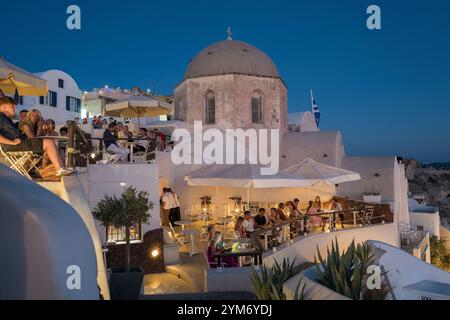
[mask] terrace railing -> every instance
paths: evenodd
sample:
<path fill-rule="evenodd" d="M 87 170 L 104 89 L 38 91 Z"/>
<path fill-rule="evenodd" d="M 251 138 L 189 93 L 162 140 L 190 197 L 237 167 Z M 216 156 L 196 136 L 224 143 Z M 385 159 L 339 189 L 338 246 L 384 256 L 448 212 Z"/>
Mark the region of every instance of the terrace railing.
<path fill-rule="evenodd" d="M 341 221 L 345 229 L 360 228 L 366 226 L 384 224 L 393 222 L 393 215 L 390 211 L 389 207 L 385 208 L 383 204 L 369 204 L 360 202 L 359 207 L 349 210 L 330 212 L 324 212 L 296 217 L 272 226 L 258 229 L 250 235 L 256 248 L 266 251 L 270 249 L 276 248 L 297 238 L 305 236 L 309 234 L 329 232 L 334 232 L 340 229 Z M 319 227 L 311 227 L 311 221 L 313 217 L 320 217 L 325 228 Z M 342 221 L 339 220 L 343 217 Z"/>
<path fill-rule="evenodd" d="M 69 167 L 85 167 L 88 163 L 92 164 L 104 159 L 104 155 L 109 153 L 106 149 L 104 144 L 107 139 L 102 138 L 92 137 L 81 130 L 81 128 L 72 121 L 68 121 L 68 139 L 66 144 L 62 147 L 66 149 L 66 162 Z M 148 146 L 145 151 L 146 160 L 155 160 L 155 152 L 169 152 L 171 149 L 171 143 L 169 140 L 165 141 L 161 141 L 155 138 L 154 139 L 134 137 L 132 138 L 114 138 L 114 141 L 122 142 L 123 141 L 129 142 L 146 141 Z"/>

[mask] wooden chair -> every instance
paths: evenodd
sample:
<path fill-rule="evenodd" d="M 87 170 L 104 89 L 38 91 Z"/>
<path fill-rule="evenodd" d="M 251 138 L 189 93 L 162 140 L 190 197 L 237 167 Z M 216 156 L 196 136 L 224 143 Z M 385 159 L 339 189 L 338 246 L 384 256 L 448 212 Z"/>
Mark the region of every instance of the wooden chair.
<path fill-rule="evenodd" d="M 184 238 L 184 234 L 180 233 L 177 233 L 175 229 L 171 223 L 170 221 L 169 224 L 168 222 L 171 232 L 178 243 L 182 246 L 186 246 L 185 243 Z"/>
<path fill-rule="evenodd" d="M 365 205 L 360 218 L 361 218 L 362 223 L 365 225 L 370 225 L 372 220 L 375 208 L 375 206 L 371 205 Z"/>
<path fill-rule="evenodd" d="M 0 154 L 5 158 L 8 163 L 10 168 L 31 180 L 32 179 L 30 173 L 31 170 L 34 169 L 39 172 L 37 165 L 43 158 L 43 154 L 36 154 L 31 151 L 4 151 L 0 144 Z"/>

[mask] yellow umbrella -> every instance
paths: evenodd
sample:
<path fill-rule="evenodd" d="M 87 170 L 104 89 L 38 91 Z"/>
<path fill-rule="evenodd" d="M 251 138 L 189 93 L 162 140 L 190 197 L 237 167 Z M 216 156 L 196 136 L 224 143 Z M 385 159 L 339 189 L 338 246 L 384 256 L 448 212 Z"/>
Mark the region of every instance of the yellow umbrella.
<path fill-rule="evenodd" d="M 17 89 L 18 95 L 25 96 L 43 96 L 48 94 L 47 81 L 20 68 L 0 58 L 0 90 L 7 94 L 14 95 Z"/>
<path fill-rule="evenodd" d="M 145 96 L 130 96 L 129 98 L 123 99 L 110 103 L 105 106 L 105 115 L 107 116 L 127 118 L 139 118 L 139 128 L 140 126 L 140 118 L 145 117 L 152 117 L 162 115 L 166 115 L 170 113 L 173 109 L 172 104 L 162 101 L 153 97 Z"/>

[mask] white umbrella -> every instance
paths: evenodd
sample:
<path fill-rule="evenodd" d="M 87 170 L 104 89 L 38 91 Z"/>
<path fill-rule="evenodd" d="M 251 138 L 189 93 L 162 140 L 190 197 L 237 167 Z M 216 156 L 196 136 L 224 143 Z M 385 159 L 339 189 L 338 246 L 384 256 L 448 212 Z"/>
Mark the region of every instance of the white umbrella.
<path fill-rule="evenodd" d="M 18 94 L 22 96 L 43 96 L 48 94 L 47 81 L 16 66 L 0 58 L 0 90 L 7 94 L 15 94 L 17 89 Z"/>
<path fill-rule="evenodd" d="M 253 188 L 257 189 L 264 188 L 291 187 L 306 187 L 311 185 L 311 182 L 306 179 L 295 175 L 282 173 L 281 171 L 274 175 L 261 175 L 260 171 L 261 165 L 246 164 L 224 165 L 216 165 L 207 165 L 185 176 L 185 181 L 191 186 L 220 186 L 240 188 Z"/>
<path fill-rule="evenodd" d="M 140 117 L 152 117 L 162 115 L 166 115 L 170 113 L 173 109 L 173 105 L 164 101 L 158 99 L 150 96 L 130 96 L 130 97 L 113 102 L 106 105 L 105 110 L 105 115 L 109 116 L 127 118 L 139 118 L 139 128 L 140 126 Z"/>
<path fill-rule="evenodd" d="M 326 183 L 330 185 L 341 184 L 339 183 L 361 180 L 361 177 L 358 173 L 340 168 L 324 164 L 316 161 L 310 158 L 306 158 L 306 159 L 299 163 L 282 170 L 281 171 L 282 174 L 287 175 L 299 176 L 309 181 L 313 185 L 321 183 Z"/>

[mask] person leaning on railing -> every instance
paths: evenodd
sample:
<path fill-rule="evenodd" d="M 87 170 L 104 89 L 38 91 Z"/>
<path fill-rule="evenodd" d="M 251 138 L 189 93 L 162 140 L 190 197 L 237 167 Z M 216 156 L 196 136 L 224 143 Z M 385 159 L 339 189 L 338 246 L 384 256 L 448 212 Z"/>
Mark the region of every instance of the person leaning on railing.
<path fill-rule="evenodd" d="M 344 213 L 342 213 L 343 209 L 341 204 L 340 204 L 336 198 L 333 198 L 332 200 L 331 211 L 334 212 L 340 212 L 338 214 L 342 229 L 343 228 L 345 228 L 344 223 L 343 225 L 344 219 Z M 333 221 L 333 225 L 335 228 L 335 221 Z"/>
<path fill-rule="evenodd" d="M 50 139 L 35 139 L 26 137 L 14 124 L 14 122 L 10 119 L 15 115 L 16 105 L 13 99 L 7 96 L 0 98 L 0 142 L 5 152 L 18 152 L 31 151 L 38 154 L 47 153 L 56 171 L 56 176 L 69 175 L 73 174 L 73 170 L 64 168 L 54 141 Z"/>
<path fill-rule="evenodd" d="M 309 220 L 312 228 L 312 231 L 317 231 L 321 229 L 319 228 L 322 228 L 323 221 L 321 217 L 316 215 L 318 212 L 318 210 L 313 206 L 314 202 L 313 201 L 309 201 L 309 204 L 307 210 L 307 215 L 311 216 Z"/>

